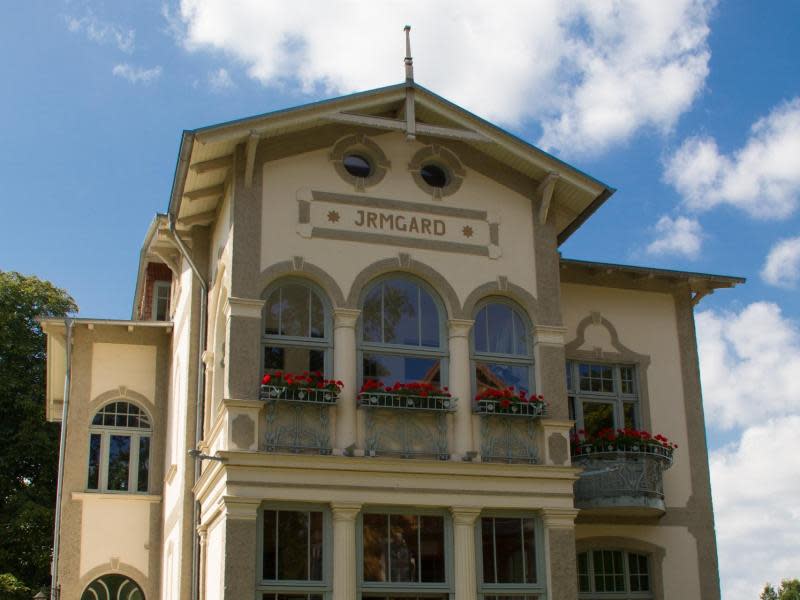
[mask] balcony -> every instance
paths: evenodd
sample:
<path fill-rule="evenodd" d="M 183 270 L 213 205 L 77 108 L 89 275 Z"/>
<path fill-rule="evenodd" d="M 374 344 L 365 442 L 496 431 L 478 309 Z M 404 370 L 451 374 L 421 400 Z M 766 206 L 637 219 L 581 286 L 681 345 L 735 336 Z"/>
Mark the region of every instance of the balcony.
<path fill-rule="evenodd" d="M 604 516 L 645 518 L 662 516 L 665 512 L 663 484 L 663 472 L 672 465 L 672 450 L 650 446 L 639 445 L 619 446 L 598 450 L 587 447 L 572 457 L 573 465 L 585 469 L 575 484 L 575 506 L 581 509 L 581 516 Z"/>
<path fill-rule="evenodd" d="M 504 403 L 500 400 L 492 399 L 481 399 L 474 403 L 473 411 L 481 417 L 480 438 L 480 453 L 482 462 L 520 463 L 535 464 L 540 462 L 539 440 L 537 438 L 537 430 L 536 421 L 546 414 L 544 402 L 517 401 Z"/>
<path fill-rule="evenodd" d="M 265 449 L 269 452 L 314 453 L 325 455 L 332 453 L 329 407 L 335 406 L 339 394 L 337 390 L 275 385 L 261 385 L 260 399 L 266 403 L 266 424 Z"/>

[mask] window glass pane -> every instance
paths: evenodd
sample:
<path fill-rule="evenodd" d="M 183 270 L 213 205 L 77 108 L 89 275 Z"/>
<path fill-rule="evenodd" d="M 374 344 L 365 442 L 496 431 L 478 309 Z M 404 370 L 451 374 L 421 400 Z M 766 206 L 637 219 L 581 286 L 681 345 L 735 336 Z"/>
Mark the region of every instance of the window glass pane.
<path fill-rule="evenodd" d="M 267 300 L 266 307 L 266 314 L 265 333 L 269 335 L 279 335 L 279 326 L 281 306 L 281 289 L 279 288 L 272 292 Z"/>
<path fill-rule="evenodd" d="M 590 578 L 588 560 L 588 553 L 580 553 L 577 557 L 578 584 L 579 592 L 591 592 L 590 583 Z"/>
<path fill-rule="evenodd" d="M 439 516 L 420 516 L 421 528 L 420 534 L 421 582 L 445 582 L 444 531 L 444 518 Z"/>
<path fill-rule="evenodd" d="M 487 305 L 487 313 L 489 336 L 489 352 L 507 354 L 512 354 L 514 346 L 514 338 L 513 334 L 511 308 L 503 304 L 496 303 Z"/>
<path fill-rule="evenodd" d="M 477 352 L 487 352 L 488 350 L 487 310 L 485 306 L 477 314 L 473 327 L 475 350 Z"/>
<path fill-rule="evenodd" d="M 609 366 L 593 364 L 581 364 L 579 367 L 579 385 L 581 391 L 604 393 L 615 393 L 613 374 L 613 368 Z"/>
<path fill-rule="evenodd" d="M 595 591 L 600 592 L 625 592 L 623 568 L 622 563 L 622 553 L 618 551 L 594 551 L 592 554 L 594 571 Z"/>
<path fill-rule="evenodd" d="M 323 577 L 323 551 L 324 547 L 323 540 L 323 517 L 322 513 L 318 511 L 310 512 L 310 526 L 309 571 L 309 579 L 315 581 L 322 581 Z"/>
<path fill-rule="evenodd" d="M 420 288 L 421 333 L 421 345 L 427 347 L 438 348 L 440 344 L 439 317 L 435 302 L 431 296 L 422 288 Z"/>
<path fill-rule="evenodd" d="M 630 591 L 635 592 L 645 592 L 650 590 L 647 557 L 643 555 L 633 554 L 629 554 L 628 557 L 630 580 Z"/>
<path fill-rule="evenodd" d="M 110 435 L 109 440 L 108 481 L 107 486 L 109 490 L 128 491 L 128 486 L 130 455 L 130 444 L 131 440 L 130 436 L 122 435 Z"/>
<path fill-rule="evenodd" d="M 576 419 L 575 400 L 574 396 L 568 396 L 568 417 L 571 421 Z"/>
<path fill-rule="evenodd" d="M 279 511 L 277 516 L 278 520 L 277 534 L 278 538 L 278 554 L 277 575 L 279 580 L 307 580 L 309 576 L 309 532 L 308 513 L 291 511 Z"/>
<path fill-rule="evenodd" d="M 518 389 L 529 391 L 530 374 L 529 367 L 526 366 L 484 362 L 476 361 L 475 365 L 476 373 L 477 392 L 481 393 L 488 388 L 497 389 L 503 389 L 509 386 L 514 386 Z"/>
<path fill-rule="evenodd" d="M 305 593 L 282 592 L 278 593 L 266 593 L 262 595 L 262 600 L 322 600 L 322 595 L 315 593 Z"/>
<path fill-rule="evenodd" d="M 623 404 L 624 412 L 624 420 L 626 428 L 634 429 L 638 428 L 638 420 L 636 417 L 636 413 L 635 404 L 630 402 L 626 402 Z"/>
<path fill-rule="evenodd" d="M 266 346 L 264 353 L 264 369 L 266 374 L 278 370 L 294 373 L 300 373 L 304 371 L 325 371 L 324 354 L 324 350 L 301 347 L 288 347 Z"/>
<path fill-rule="evenodd" d="M 523 356 L 529 355 L 527 343 L 527 328 L 525 325 L 523 320 L 517 312 L 512 310 L 515 335 L 515 354 Z"/>
<path fill-rule="evenodd" d="M 525 559 L 525 583 L 535 583 L 537 579 L 536 548 L 535 533 L 535 521 L 530 518 L 522 519 Z"/>
<path fill-rule="evenodd" d="M 101 442 L 101 434 L 90 434 L 88 474 L 87 483 L 87 489 L 99 489 L 100 452 Z"/>
<path fill-rule="evenodd" d="M 363 337 L 364 341 L 378 343 L 382 342 L 382 318 L 381 314 L 382 296 L 383 285 L 378 285 L 371 290 L 365 299 L 362 310 L 362 319 Z"/>
<path fill-rule="evenodd" d="M 390 526 L 391 536 L 389 542 L 390 556 L 390 582 L 419 582 L 419 574 L 417 570 L 419 562 L 418 539 L 419 516 L 414 515 L 390 515 Z"/>
<path fill-rule="evenodd" d="M 387 281 L 383 285 L 383 307 L 384 343 L 415 345 L 419 345 L 419 307 L 418 286 L 412 282 L 400 279 Z"/>
<path fill-rule="evenodd" d="M 621 387 L 621 392 L 624 394 L 634 394 L 634 377 L 633 375 L 634 371 L 633 367 L 620 367 Z"/>
<path fill-rule="evenodd" d="M 139 449 L 137 481 L 137 491 L 142 492 L 148 491 L 149 475 L 150 443 L 150 436 L 142 436 L 139 440 Z"/>
<path fill-rule="evenodd" d="M 363 380 L 379 380 L 384 386 L 392 385 L 396 382 L 406 383 L 417 382 L 439 384 L 441 380 L 440 359 L 395 355 L 372 354 L 364 353 L 363 358 Z"/>
<path fill-rule="evenodd" d="M 495 536 L 497 571 L 497 583 L 524 583 L 523 568 L 523 559 L 521 519 L 517 518 L 495 518 Z"/>
<path fill-rule="evenodd" d="M 277 511 L 271 510 L 265 510 L 263 521 L 263 545 L 262 568 L 262 578 L 268 580 L 272 580 L 276 579 L 276 566 L 277 562 L 276 545 L 276 535 Z"/>
<path fill-rule="evenodd" d="M 613 404 L 600 402 L 582 401 L 584 428 L 588 435 L 593 436 L 602 430 L 608 428 L 615 429 Z"/>
<path fill-rule="evenodd" d="M 573 391 L 573 380 L 572 371 L 573 373 L 572 363 L 567 362 L 566 365 L 566 386 L 568 391 Z"/>
<path fill-rule="evenodd" d="M 363 519 L 363 546 L 364 550 L 363 565 L 363 576 L 365 581 L 383 582 L 388 580 L 388 559 L 389 555 L 388 520 L 388 515 L 374 514 L 364 514 Z"/>
<path fill-rule="evenodd" d="M 325 338 L 325 328 L 324 307 L 320 298 L 314 293 L 310 291 L 310 328 L 311 326 L 309 337 L 316 338 Z"/>
<path fill-rule="evenodd" d="M 481 521 L 482 549 L 483 563 L 483 581 L 486 583 L 496 583 L 494 557 L 494 519 L 483 517 Z"/>
<path fill-rule="evenodd" d="M 309 321 L 310 317 L 309 308 L 310 292 L 309 288 L 299 284 L 289 284 L 282 287 L 282 295 L 280 329 L 280 334 L 283 335 L 301 337 L 310 337 L 309 332 Z"/>

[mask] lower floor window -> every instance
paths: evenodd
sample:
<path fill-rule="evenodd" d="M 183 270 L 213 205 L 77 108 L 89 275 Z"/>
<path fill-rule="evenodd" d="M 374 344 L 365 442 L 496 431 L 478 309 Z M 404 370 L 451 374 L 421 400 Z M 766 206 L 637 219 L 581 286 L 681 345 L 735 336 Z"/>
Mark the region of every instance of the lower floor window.
<path fill-rule="evenodd" d="M 609 593 L 624 595 L 614 595 L 614 598 L 651 598 L 651 590 L 648 558 L 646 555 L 616 550 L 595 550 L 578 554 L 577 559 L 579 592 L 582 599 L 604 598 Z"/>
<path fill-rule="evenodd" d="M 544 585 L 540 582 L 541 564 L 540 540 L 542 539 L 539 520 L 533 516 L 503 515 L 485 515 L 480 520 L 481 589 L 484 600 L 533 600 L 539 598 L 539 594 L 544 592 Z"/>
<path fill-rule="evenodd" d="M 281 593 L 268 593 L 262 595 L 262 600 L 323 600 L 323 596 L 319 594 L 291 593 L 279 592 Z"/>

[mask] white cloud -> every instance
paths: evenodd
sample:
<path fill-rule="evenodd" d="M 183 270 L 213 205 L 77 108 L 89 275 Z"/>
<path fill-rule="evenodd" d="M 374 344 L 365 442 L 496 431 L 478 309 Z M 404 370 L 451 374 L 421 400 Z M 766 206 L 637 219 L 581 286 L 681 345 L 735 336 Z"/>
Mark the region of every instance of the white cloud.
<path fill-rule="evenodd" d="M 248 76 L 270 85 L 297 86 L 306 94 L 341 94 L 402 81 L 404 48 L 402 24 L 411 23 L 417 81 L 488 119 L 514 125 L 530 119 L 540 120 L 543 130 L 540 144 L 563 153 L 599 152 L 608 146 L 628 139 L 644 126 L 663 131 L 671 128 L 700 92 L 708 72 L 708 22 L 713 0 L 680 0 L 672 2 L 623 1 L 612 3 L 587 0 L 526 2 L 518 0 L 498 10 L 495 4 L 470 0 L 444 0 L 440 2 L 362 3 L 342 17 L 342 4 L 322 1 L 296 3 L 290 11 L 278 3 L 242 0 L 234 6 L 224 0 L 181 0 L 178 15 L 184 26 L 182 42 L 188 50 L 216 49 L 247 65 Z M 168 11 L 170 27 L 174 30 L 174 20 Z"/>
<path fill-rule="evenodd" d="M 211 89 L 215 91 L 223 91 L 236 87 L 228 71 L 224 68 L 220 68 L 215 71 L 211 72 L 208 77 L 208 84 Z"/>
<path fill-rule="evenodd" d="M 645 248 L 649 254 L 660 255 L 669 254 L 682 255 L 689 258 L 695 258 L 701 249 L 703 234 L 701 226 L 697 220 L 681 216 L 674 218 L 664 215 L 658 221 L 653 228 L 656 238 Z"/>
<path fill-rule="evenodd" d="M 715 140 L 709 137 L 694 137 L 687 139 L 667 163 L 664 178 L 678 190 L 687 206 L 696 210 L 707 210 L 722 204 L 730 204 L 757 218 L 786 218 L 800 206 L 800 96 L 774 108 L 769 115 L 752 124 L 749 137 L 743 147 L 728 155 L 721 153 Z"/>
<path fill-rule="evenodd" d="M 794 288 L 800 280 L 800 236 L 782 240 L 773 246 L 768 255 L 764 266 L 761 272 L 761 277 L 768 283 L 779 287 Z"/>
<path fill-rule="evenodd" d="M 127 53 L 133 52 L 135 43 L 135 30 L 131 29 L 125 29 L 115 24 L 102 21 L 90 12 L 86 16 L 78 18 L 71 16 L 66 17 L 67 28 L 74 33 L 83 32 L 88 39 L 100 44 L 113 43 L 120 50 Z"/>
<path fill-rule="evenodd" d="M 800 327 L 798 323 L 783 316 L 780 307 L 773 303 L 755 302 L 738 312 L 708 310 L 697 313 L 696 319 L 704 400 L 709 422 L 718 427 L 726 429 L 800 412 Z"/>
<path fill-rule="evenodd" d="M 134 84 L 141 83 L 145 85 L 152 83 L 160 77 L 162 73 L 162 66 L 157 66 L 147 69 L 140 67 L 136 67 L 126 63 L 121 64 L 117 64 L 112 70 L 113 75 L 123 78 Z"/>
<path fill-rule="evenodd" d="M 797 450 L 800 415 L 771 420 L 746 429 L 738 443 L 711 453 L 710 462 L 721 576 L 723 584 L 722 597 L 728 600 L 755 600 L 767 581 L 778 585 L 781 579 L 797 576 L 797 568 L 800 563 L 800 507 L 797 501 L 800 496 L 800 454 Z M 753 419 L 761 419 L 757 411 Z"/>

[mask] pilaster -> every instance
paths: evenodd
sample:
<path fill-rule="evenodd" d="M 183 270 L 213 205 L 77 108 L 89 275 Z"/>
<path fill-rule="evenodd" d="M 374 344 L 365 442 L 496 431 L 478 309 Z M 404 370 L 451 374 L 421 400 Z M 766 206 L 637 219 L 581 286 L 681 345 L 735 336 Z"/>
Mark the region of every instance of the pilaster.
<path fill-rule="evenodd" d="M 471 507 L 451 507 L 451 511 L 454 531 L 454 568 L 455 600 L 477 600 L 476 560 L 475 535 L 475 523 L 480 513 L 480 509 Z"/>
<path fill-rule="evenodd" d="M 468 452 L 474 451 L 474 443 L 472 427 L 472 404 L 469 344 L 469 333 L 474 321 L 462 319 L 450 319 L 448 323 L 449 347 L 450 354 L 449 367 L 449 390 L 458 400 L 454 421 L 454 446 L 452 450 L 453 458 L 457 460 L 466 456 Z"/>
<path fill-rule="evenodd" d="M 357 363 L 356 327 L 361 311 L 356 309 L 338 308 L 333 310 L 334 316 L 334 379 L 342 381 L 344 385 L 337 405 L 335 447 L 339 453 L 355 445 L 357 438 L 356 381 Z"/>
<path fill-rule="evenodd" d="M 224 600 L 237 600 L 243 598 L 253 598 L 255 594 L 257 541 L 257 520 L 259 501 L 255 500 L 224 497 L 225 521 L 225 550 L 223 596 Z"/>
<path fill-rule="evenodd" d="M 542 510 L 542 516 L 545 539 L 548 598 L 555 600 L 575 600 L 578 595 L 574 521 L 578 513 L 578 509 L 558 508 L 547 508 Z"/>
<path fill-rule="evenodd" d="M 548 405 L 548 413 L 551 418 L 564 420 L 569 417 L 567 401 L 564 340 L 566 330 L 563 326 L 543 325 L 536 325 L 533 329 L 535 367 L 536 371 L 537 392 L 543 394 Z"/>
<path fill-rule="evenodd" d="M 262 370 L 261 359 L 262 313 L 265 300 L 229 297 L 224 307 L 227 326 L 226 347 L 226 373 L 225 397 L 241 399 L 257 400 L 259 396 L 261 374 Z"/>
<path fill-rule="evenodd" d="M 362 504 L 354 503 L 331 503 L 333 527 L 333 600 L 351 600 L 357 597 L 356 556 L 356 519 Z"/>

